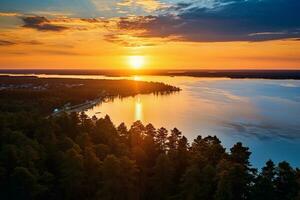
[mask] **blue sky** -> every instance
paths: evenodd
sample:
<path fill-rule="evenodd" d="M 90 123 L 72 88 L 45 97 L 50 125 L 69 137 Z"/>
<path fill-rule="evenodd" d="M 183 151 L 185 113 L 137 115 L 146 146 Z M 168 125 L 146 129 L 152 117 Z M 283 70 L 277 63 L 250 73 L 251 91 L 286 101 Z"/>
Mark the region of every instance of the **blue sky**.
<path fill-rule="evenodd" d="M 162 7 L 175 6 L 179 3 L 191 3 L 196 6 L 205 7 L 210 7 L 214 5 L 218 0 L 188 0 L 184 1 L 180 0 L 118 0 L 2 0 L 0 3 L 0 12 L 12 12 L 35 13 L 50 12 L 59 13 L 63 13 L 78 17 L 97 17 L 101 16 L 104 17 L 123 16 L 127 14 L 134 15 L 140 15 L 153 14 L 153 10 L 146 9 L 148 5 L 153 4 L 162 5 L 157 7 L 159 9 Z M 128 6 L 121 6 L 125 3 L 128 3 Z"/>
<path fill-rule="evenodd" d="M 0 10 L 3 12 L 13 12 L 34 13 L 43 11 L 46 12 L 54 12 L 67 13 L 77 17 L 97 17 L 101 16 L 106 17 L 110 17 L 124 15 L 123 13 L 118 13 L 119 9 L 130 12 L 128 14 L 146 14 L 144 7 L 133 3 L 134 6 L 121 6 L 117 4 L 121 3 L 128 2 L 123 0 L 2 0 L 0 3 Z M 153 0 L 154 2 L 170 4 L 171 3 L 176 3 L 176 0 L 172 1 L 160 1 L 160 2 Z M 151 2 L 152 0 L 142 0 L 136 2 Z"/>

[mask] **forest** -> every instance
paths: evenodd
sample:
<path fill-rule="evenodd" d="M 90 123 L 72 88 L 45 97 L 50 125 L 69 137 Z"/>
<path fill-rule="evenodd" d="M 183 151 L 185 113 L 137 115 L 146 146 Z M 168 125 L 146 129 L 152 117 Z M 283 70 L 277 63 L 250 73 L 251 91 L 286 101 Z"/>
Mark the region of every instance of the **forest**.
<path fill-rule="evenodd" d="M 8 84 L 7 80 L 0 85 L 7 88 L 1 90 L 0 125 L 0 199 L 25 200 L 34 199 L 101 200 L 300 200 L 300 169 L 292 167 L 289 163 L 285 161 L 278 163 L 268 160 L 261 170 L 252 167 L 250 161 L 251 151 L 241 143 L 237 143 L 229 149 L 225 149 L 219 139 L 214 136 L 203 137 L 199 136 L 192 141 L 188 141 L 184 134 L 177 129 L 156 128 L 151 124 L 143 124 L 138 120 L 128 127 L 123 123 L 117 126 L 113 124 L 109 116 L 98 119 L 94 117 L 90 118 L 84 113 L 65 113 L 55 116 L 45 117 L 45 112 L 52 109 L 50 103 L 39 104 L 47 100 L 46 95 L 50 98 L 54 90 L 69 92 L 66 97 L 76 102 L 71 95 L 75 91 L 65 89 L 54 80 L 53 87 L 59 87 L 52 90 L 30 85 L 32 94 L 27 96 L 23 92 L 29 88 L 16 88 L 12 82 Z M 104 88 L 114 95 L 133 95 L 137 92 L 145 92 L 162 91 L 161 87 L 169 89 L 169 86 L 151 87 L 146 83 L 140 82 L 138 88 L 130 82 L 118 82 L 108 81 L 96 91 Z M 56 94 L 54 103 L 66 100 L 62 96 Z M 80 88 L 78 81 L 72 80 L 77 83 L 67 83 Z M 82 99 L 87 93 L 83 92 L 76 97 Z M 95 90 L 95 86 L 90 86 L 90 92 Z M 41 85 L 50 84 L 49 80 Z M 79 83 L 88 85 L 88 81 Z M 16 105 L 17 100 L 22 103 Z M 39 82 L 46 80 L 34 80 Z"/>
<path fill-rule="evenodd" d="M 166 94 L 180 91 L 180 89 L 176 87 L 162 83 L 156 82 L 150 82 L 127 80 L 110 80 L 82 79 L 60 78 L 38 78 L 34 76 L 29 77 L 25 76 L 24 77 L 2 76 L 0 74 L 0 111 L 5 112 L 34 112 L 46 115 L 52 112 L 54 108 L 60 108 L 67 104 L 74 105 L 83 103 L 89 100 L 109 98 L 133 96 L 139 94 Z"/>
<path fill-rule="evenodd" d="M 295 200 L 300 200 L 300 170 L 292 168 L 286 161 L 276 164 L 269 160 L 261 170 L 252 168 L 249 159 L 251 151 L 238 142 L 227 152 L 217 137 L 211 136 L 203 138 L 199 136 L 189 144 L 188 140 L 180 131 L 175 128 L 169 131 L 164 128 L 156 129 L 151 123 L 145 126 L 139 121 L 133 123 L 131 127 L 126 127 L 123 123 L 116 127 L 108 116 L 100 119 L 89 118 L 83 113 L 63 114 L 52 118 L 47 118 L 21 113 L 5 114 L 1 113 L 0 118 L 0 193 L 1 199 L 84 199 L 125 200 L 182 199 L 191 200 L 195 199 L 232 200 L 254 199 Z"/>

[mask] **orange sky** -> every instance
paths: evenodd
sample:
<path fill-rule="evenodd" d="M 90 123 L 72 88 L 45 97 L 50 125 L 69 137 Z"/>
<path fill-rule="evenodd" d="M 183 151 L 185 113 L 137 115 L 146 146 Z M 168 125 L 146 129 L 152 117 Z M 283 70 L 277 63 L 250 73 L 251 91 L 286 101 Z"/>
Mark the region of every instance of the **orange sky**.
<path fill-rule="evenodd" d="M 130 56 L 143 56 L 144 60 L 143 68 L 148 69 L 300 69 L 300 40 L 291 38 L 256 42 L 244 41 L 228 41 L 224 42 L 197 41 L 182 39 L 180 35 L 172 34 L 165 36 L 156 36 L 156 32 L 150 36 L 146 35 L 143 29 L 148 26 L 138 28 L 124 27 L 120 28 L 119 23 L 122 19 L 118 17 L 105 17 L 91 18 L 69 17 L 66 13 L 59 14 L 52 12 L 43 13 L 44 18 L 38 19 L 39 21 L 26 21 L 26 19 L 33 20 L 38 15 L 10 12 L 0 12 L 0 69 L 26 68 L 55 69 L 128 69 L 132 67 L 128 61 Z M 146 6 L 139 4 L 145 7 L 145 11 L 149 12 L 161 5 L 156 3 Z"/>
<path fill-rule="evenodd" d="M 72 40 L 76 41 L 78 36 L 59 35 L 46 38 L 48 45 L 38 45 L 22 44 L 6 46 L 0 46 L 0 68 L 41 68 L 70 69 L 74 68 L 81 69 L 108 69 L 129 68 L 131 67 L 128 61 L 128 56 L 136 55 L 143 56 L 145 60 L 143 68 L 156 69 L 239 69 L 300 69 L 300 42 L 290 41 L 275 41 L 252 43 L 254 42 L 231 42 L 209 43 L 177 42 L 162 42 L 154 46 L 129 47 L 125 47 L 118 44 L 114 44 L 98 39 L 92 38 L 87 41 L 78 41 L 75 47 L 68 47 L 67 44 L 72 44 Z M 65 46 L 62 44 L 55 44 L 59 40 L 65 40 Z M 44 38 L 48 33 L 42 33 Z"/>

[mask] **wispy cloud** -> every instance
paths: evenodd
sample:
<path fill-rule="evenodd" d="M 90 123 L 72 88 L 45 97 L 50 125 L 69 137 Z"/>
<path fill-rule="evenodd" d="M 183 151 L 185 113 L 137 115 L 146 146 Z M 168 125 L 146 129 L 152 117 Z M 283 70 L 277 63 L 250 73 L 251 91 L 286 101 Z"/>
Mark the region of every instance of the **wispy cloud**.
<path fill-rule="evenodd" d="M 64 26 L 52 24 L 50 20 L 49 21 L 46 17 L 36 16 L 30 16 L 28 17 L 22 17 L 22 19 L 24 23 L 23 27 L 37 29 L 35 30 L 44 31 L 62 31 L 67 29 L 69 28 Z"/>
<path fill-rule="evenodd" d="M 11 41 L 5 40 L 0 40 L 0 46 L 8 46 L 16 44 L 16 43 Z"/>
<path fill-rule="evenodd" d="M 22 14 L 15 12 L 0 12 L 0 17 L 12 17 L 21 16 Z"/>
<path fill-rule="evenodd" d="M 122 0 L 121 2 L 117 3 L 117 5 L 127 7 L 140 7 L 147 12 L 152 12 L 165 7 L 167 6 L 166 4 L 156 0 Z"/>

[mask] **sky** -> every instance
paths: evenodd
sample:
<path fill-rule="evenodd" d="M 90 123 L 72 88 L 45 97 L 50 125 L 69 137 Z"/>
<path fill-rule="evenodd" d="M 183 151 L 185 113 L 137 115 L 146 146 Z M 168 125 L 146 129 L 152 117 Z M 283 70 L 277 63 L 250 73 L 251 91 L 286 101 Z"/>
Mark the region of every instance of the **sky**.
<path fill-rule="evenodd" d="M 129 69 L 139 64 L 132 62 L 132 58 L 139 58 L 140 66 L 146 69 L 300 69 L 300 0 L 149 0 L 6 0 L 0 0 L 0 69 L 13 69 L 18 68 L 39 69 Z"/>

